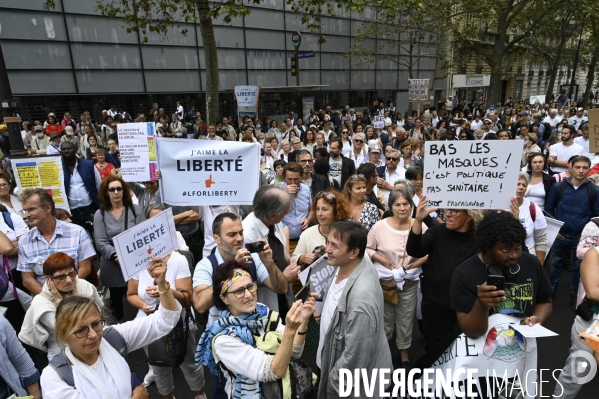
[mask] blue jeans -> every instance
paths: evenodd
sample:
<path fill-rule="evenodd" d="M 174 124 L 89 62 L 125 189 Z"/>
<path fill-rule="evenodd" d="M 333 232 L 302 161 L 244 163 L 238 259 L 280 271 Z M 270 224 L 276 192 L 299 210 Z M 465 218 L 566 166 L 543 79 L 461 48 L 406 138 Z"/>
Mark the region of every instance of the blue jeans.
<path fill-rule="evenodd" d="M 563 238 L 557 237 L 551 249 L 553 259 L 551 267 L 550 280 L 552 286 L 556 291 L 561 275 L 564 261 L 570 253 L 570 250 L 576 251 L 579 240 L 578 238 Z M 581 260 L 575 257 L 571 268 L 573 269 L 570 287 L 570 291 L 575 294 L 577 293 L 580 279 L 580 270 Z"/>

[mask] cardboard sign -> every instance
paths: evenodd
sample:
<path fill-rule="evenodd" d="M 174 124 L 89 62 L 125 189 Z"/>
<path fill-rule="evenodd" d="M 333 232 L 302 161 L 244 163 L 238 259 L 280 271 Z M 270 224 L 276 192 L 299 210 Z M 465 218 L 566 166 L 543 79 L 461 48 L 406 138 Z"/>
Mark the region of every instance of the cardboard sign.
<path fill-rule="evenodd" d="M 599 109 L 588 109 L 589 131 L 590 135 L 589 140 L 589 152 L 592 154 L 599 153 Z"/>
<path fill-rule="evenodd" d="M 119 150 L 121 155 L 122 173 L 123 180 L 130 182 L 135 182 L 152 180 L 156 180 L 155 174 L 156 166 L 156 154 L 154 145 L 155 125 L 152 121 L 145 123 L 129 123 L 117 125 L 117 131 L 119 142 Z"/>
<path fill-rule="evenodd" d="M 240 204 L 240 205 L 251 204 L 255 193 L 259 189 L 260 160 L 260 144 L 226 141 L 156 138 L 159 164 L 162 177 L 160 186 L 163 202 L 168 204 L 182 206 Z"/>
<path fill-rule="evenodd" d="M 429 98 L 428 92 L 429 88 L 429 79 L 409 79 L 409 85 L 408 89 L 409 97 L 409 101 L 427 101 Z"/>
<path fill-rule="evenodd" d="M 49 156 L 29 157 L 25 159 L 11 159 L 12 168 L 15 176 L 17 187 L 21 189 L 21 193 L 24 189 L 42 188 L 48 192 L 53 198 L 56 208 L 64 209 L 70 212 L 68 201 L 64 185 L 64 175 L 61 157 L 60 155 Z"/>
<path fill-rule="evenodd" d="M 462 141 L 432 141 L 427 143 L 427 150 L 424 174 L 424 185 L 423 192 L 428 200 L 428 207 L 433 207 L 455 209 L 510 209 L 510 199 L 515 195 L 521 159 L 523 140 L 474 141 L 466 140 Z"/>
<path fill-rule="evenodd" d="M 123 232 L 113 238 L 114 245 L 116 250 L 123 275 L 126 281 L 141 271 L 146 270 L 150 265 L 150 260 L 155 257 L 159 257 L 163 258 L 174 250 L 178 248 L 178 244 L 172 211 L 173 209 L 169 208 L 154 217 Z"/>

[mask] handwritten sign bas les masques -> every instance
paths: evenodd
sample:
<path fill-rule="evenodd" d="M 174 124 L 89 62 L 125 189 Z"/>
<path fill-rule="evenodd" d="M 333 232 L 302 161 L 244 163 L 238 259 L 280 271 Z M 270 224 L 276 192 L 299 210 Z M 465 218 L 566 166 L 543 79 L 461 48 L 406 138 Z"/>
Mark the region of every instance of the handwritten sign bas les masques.
<path fill-rule="evenodd" d="M 511 197 L 515 196 L 523 143 L 519 140 L 507 140 L 503 141 L 436 141 L 428 142 L 424 174 L 424 185 L 423 192 L 427 197 L 429 207 L 461 209 L 509 209 Z"/>

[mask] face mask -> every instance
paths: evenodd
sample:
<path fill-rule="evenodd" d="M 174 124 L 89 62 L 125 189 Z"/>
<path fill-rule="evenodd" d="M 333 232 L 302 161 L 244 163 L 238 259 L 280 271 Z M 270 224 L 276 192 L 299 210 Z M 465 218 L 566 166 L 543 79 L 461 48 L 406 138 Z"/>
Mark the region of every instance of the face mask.
<path fill-rule="evenodd" d="M 258 123 L 256 126 L 257 129 L 260 129 L 261 127 L 260 123 L 259 125 Z"/>
<path fill-rule="evenodd" d="M 89 142 L 90 146 L 92 146 L 96 145 L 96 142 L 95 141 L 91 141 Z"/>
<path fill-rule="evenodd" d="M 42 139 L 44 137 L 44 133 L 37 133 L 36 135 L 38 139 Z"/>
<path fill-rule="evenodd" d="M 560 132 L 561 133 L 562 132 L 562 128 L 561 127 L 557 129 L 559 133 Z"/>

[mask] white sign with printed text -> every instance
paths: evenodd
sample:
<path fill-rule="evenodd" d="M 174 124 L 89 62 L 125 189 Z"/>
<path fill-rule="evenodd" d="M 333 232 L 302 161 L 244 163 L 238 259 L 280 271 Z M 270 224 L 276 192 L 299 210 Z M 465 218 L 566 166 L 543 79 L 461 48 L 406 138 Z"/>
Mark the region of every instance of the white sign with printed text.
<path fill-rule="evenodd" d="M 163 258 L 174 250 L 178 248 L 178 243 L 172 210 L 173 209 L 169 208 L 153 217 L 121 233 L 113 238 L 114 245 L 122 272 L 125 280 L 129 280 L 133 276 L 150 266 L 150 260 L 155 257 Z"/>
<path fill-rule="evenodd" d="M 523 141 L 518 140 L 473 141 L 464 140 L 462 141 L 428 141 L 426 151 L 426 159 L 423 178 L 424 182 L 423 193 L 427 198 L 429 207 L 457 209 L 510 209 L 511 198 L 515 196 L 521 159 Z"/>
<path fill-rule="evenodd" d="M 162 202 L 175 206 L 218 205 L 232 204 L 239 205 L 251 204 L 254 196 L 259 187 L 260 167 L 260 145 L 256 143 L 247 143 L 228 141 L 156 138 L 159 168 L 162 176 L 160 184 Z"/>

